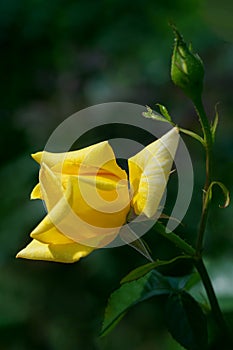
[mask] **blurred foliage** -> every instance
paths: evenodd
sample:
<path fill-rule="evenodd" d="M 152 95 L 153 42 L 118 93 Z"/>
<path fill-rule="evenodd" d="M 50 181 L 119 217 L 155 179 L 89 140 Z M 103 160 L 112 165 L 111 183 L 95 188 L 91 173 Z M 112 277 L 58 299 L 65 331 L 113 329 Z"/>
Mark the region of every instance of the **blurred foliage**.
<path fill-rule="evenodd" d="M 9 350 L 41 349 L 46 350 L 100 349 L 113 350 L 125 349 L 146 350 L 153 349 L 166 350 L 181 349 L 171 338 L 164 328 L 162 302 L 151 299 L 129 313 L 114 332 L 105 339 L 98 339 L 106 301 L 111 292 L 118 287 L 120 279 L 129 271 L 147 261 L 129 247 L 99 250 L 75 265 L 67 265 L 19 260 L 15 261 L 15 253 L 29 241 L 29 233 L 44 215 L 43 205 L 37 201 L 29 202 L 29 193 L 36 183 L 38 168 L 30 158 L 30 153 L 42 149 L 54 128 L 70 114 L 93 104 L 111 101 L 124 101 L 153 106 L 157 101 L 168 107 L 174 120 L 182 126 L 197 129 L 197 124 L 191 104 L 170 82 L 169 71 L 173 39 L 171 30 L 167 24 L 169 20 L 174 21 L 202 58 L 206 68 L 205 91 L 205 105 L 210 116 L 214 117 L 214 104 L 220 100 L 220 121 L 215 150 L 215 175 L 228 186 L 232 194 L 232 151 L 233 115 L 232 93 L 233 73 L 232 69 L 233 45 L 229 40 L 228 27 L 224 25 L 224 31 L 220 30 L 215 16 L 210 21 L 210 13 L 201 0 L 154 1 L 104 0 L 52 0 L 2 0 L 0 4 L 0 36 L 1 52 L 0 63 L 1 79 L 0 128 L 1 132 L 0 145 L 1 214 L 0 231 L 0 349 Z M 219 209 L 218 204 L 221 200 L 221 194 L 217 189 L 209 221 L 205 252 L 212 268 L 219 267 L 215 275 L 215 286 L 222 296 L 227 295 L 227 302 L 222 302 L 227 319 L 233 324 L 232 292 L 232 276 L 232 203 L 228 209 Z M 193 200 L 179 232 L 191 242 L 195 241 L 195 229 L 199 218 L 204 172 L 202 150 L 198 143 L 184 136 L 190 151 L 196 176 Z M 156 258 L 172 257 L 176 254 L 174 247 L 150 232 L 147 237 Z M 190 267 L 182 262 L 173 267 L 164 267 L 163 272 L 174 275 L 186 274 Z M 176 177 L 169 182 L 169 191 L 171 198 L 175 196 L 174 186 Z M 98 139 L 108 138 L 107 130 L 102 131 Z M 92 143 L 91 134 L 86 139 L 87 144 Z M 214 340 L 214 327 L 210 332 Z M 216 340 L 213 349 L 218 348 Z"/>

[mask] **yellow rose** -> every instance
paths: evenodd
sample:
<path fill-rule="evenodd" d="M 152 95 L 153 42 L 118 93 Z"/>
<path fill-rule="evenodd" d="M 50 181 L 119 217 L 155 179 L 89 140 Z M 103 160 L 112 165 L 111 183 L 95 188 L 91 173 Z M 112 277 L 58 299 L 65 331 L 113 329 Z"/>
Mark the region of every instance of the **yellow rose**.
<path fill-rule="evenodd" d="M 31 199 L 43 199 L 46 206 L 47 215 L 31 233 L 32 242 L 17 254 L 17 257 L 38 260 L 46 260 L 60 262 L 74 262 L 87 255 L 97 248 L 105 246 L 115 239 L 126 220 L 131 207 L 137 215 L 142 214 L 149 218 L 153 217 L 157 211 L 166 186 L 179 140 L 178 129 L 174 128 L 159 139 L 146 147 L 128 160 L 129 170 L 129 178 L 124 170 L 117 165 L 113 150 L 107 141 L 102 142 L 80 150 L 66 153 L 39 152 L 31 156 L 41 165 L 39 176 L 39 182 L 31 193 Z"/>

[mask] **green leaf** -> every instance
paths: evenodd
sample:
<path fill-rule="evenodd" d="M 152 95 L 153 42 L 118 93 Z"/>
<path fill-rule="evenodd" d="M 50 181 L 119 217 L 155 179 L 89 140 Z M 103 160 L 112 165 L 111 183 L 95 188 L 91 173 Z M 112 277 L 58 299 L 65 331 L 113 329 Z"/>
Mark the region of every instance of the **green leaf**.
<path fill-rule="evenodd" d="M 201 280 L 200 276 L 198 272 L 193 272 L 190 276 L 188 280 L 186 282 L 184 288 L 187 292 L 188 291 L 198 284 Z"/>
<path fill-rule="evenodd" d="M 172 122 L 172 120 L 171 116 L 170 116 L 168 111 L 166 107 L 161 104 L 157 103 L 156 105 L 159 107 L 160 111 L 160 112 L 165 118 L 168 122 Z"/>
<path fill-rule="evenodd" d="M 177 341 L 185 348 L 189 350 L 206 350 L 208 346 L 207 322 L 205 317 L 200 306 L 191 295 L 184 291 L 178 291 L 180 292 L 173 293 L 169 296 L 166 307 L 166 317 L 168 329 L 171 334 L 174 338 Z"/>
<path fill-rule="evenodd" d="M 128 282 L 135 280 L 143 276 L 152 270 L 160 266 L 171 264 L 176 261 L 180 259 L 190 259 L 191 257 L 186 255 L 182 255 L 166 261 L 162 260 L 158 260 L 154 262 L 143 265 L 131 271 L 128 275 L 124 277 L 121 281 L 122 284 Z"/>
<path fill-rule="evenodd" d="M 105 336 L 109 331 L 111 331 L 120 320 L 131 307 L 141 302 L 154 296 L 169 294 L 171 291 L 171 287 L 169 283 L 166 278 L 156 271 L 151 271 L 143 277 L 135 281 L 127 283 L 123 285 L 110 296 L 106 310 L 103 324 L 101 334 L 101 336 Z"/>
<path fill-rule="evenodd" d="M 125 283 L 117 290 L 110 296 L 106 310 L 102 329 L 101 336 L 104 336 L 110 332 L 118 323 L 123 317 L 130 308 L 139 303 L 154 296 L 170 294 L 170 293 L 175 291 L 186 290 L 189 288 L 189 284 L 193 285 L 197 281 L 195 276 L 195 282 L 193 282 L 193 274 L 184 276 L 176 277 L 164 276 L 157 271 L 153 270 L 148 273 L 144 276 L 136 280 L 129 282 Z"/>
<path fill-rule="evenodd" d="M 175 276 L 177 277 L 171 276 L 164 276 L 168 282 L 172 291 L 174 292 L 177 291 L 181 291 L 183 290 L 188 291 L 189 289 L 189 283 L 198 283 L 196 282 L 192 281 L 193 277 L 193 273 L 190 274 L 182 276 Z"/>

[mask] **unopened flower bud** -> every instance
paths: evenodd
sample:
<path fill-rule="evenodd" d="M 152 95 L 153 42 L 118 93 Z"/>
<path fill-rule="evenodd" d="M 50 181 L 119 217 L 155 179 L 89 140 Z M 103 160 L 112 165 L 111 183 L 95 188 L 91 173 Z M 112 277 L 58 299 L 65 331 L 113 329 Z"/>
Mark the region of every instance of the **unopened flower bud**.
<path fill-rule="evenodd" d="M 188 95 L 191 99 L 194 99 L 201 96 L 203 87 L 204 69 L 202 61 L 198 55 L 192 51 L 192 48 L 187 46 L 182 37 L 175 27 L 173 27 L 174 32 L 175 36 L 175 43 L 172 57 L 171 70 L 171 78 L 175 85 L 181 88 L 187 96 Z"/>

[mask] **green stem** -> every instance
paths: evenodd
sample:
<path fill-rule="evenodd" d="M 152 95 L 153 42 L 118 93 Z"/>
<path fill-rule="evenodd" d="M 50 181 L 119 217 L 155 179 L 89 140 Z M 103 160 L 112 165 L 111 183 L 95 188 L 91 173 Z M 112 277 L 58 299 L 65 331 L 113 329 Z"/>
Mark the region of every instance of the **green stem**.
<path fill-rule="evenodd" d="M 196 268 L 200 275 L 204 286 L 211 306 L 211 310 L 216 323 L 219 329 L 221 336 L 227 341 L 228 339 L 230 345 L 232 341 L 228 328 L 220 308 L 219 305 L 216 295 L 214 291 L 212 283 L 203 261 L 202 258 L 197 258 L 199 259 L 194 260 L 194 265 L 195 263 Z"/>
<path fill-rule="evenodd" d="M 170 231 L 167 232 L 166 229 L 161 223 L 157 222 L 155 226 L 155 229 L 164 237 L 172 242 L 179 248 L 188 255 L 191 256 L 191 257 L 195 255 L 195 249 L 176 234 Z"/>
<path fill-rule="evenodd" d="M 212 175 L 212 144 L 213 144 L 211 131 L 210 124 L 206 115 L 202 101 L 200 96 L 193 101 L 197 112 L 202 129 L 204 137 L 205 146 L 206 154 L 206 179 L 204 189 L 203 200 L 203 204 L 201 217 L 198 234 L 197 238 L 196 249 L 196 254 L 200 256 L 202 251 L 204 235 L 205 231 L 208 214 L 209 208 L 209 201 L 207 196 L 207 192 L 209 187 L 211 183 Z"/>
<path fill-rule="evenodd" d="M 211 129 L 210 124 L 206 115 L 202 101 L 200 96 L 193 100 L 199 119 L 202 129 L 204 137 L 205 148 L 206 152 L 206 179 L 204 189 L 202 211 L 200 223 L 197 237 L 196 252 L 196 258 L 194 259 L 194 263 L 200 275 L 208 297 L 210 303 L 213 316 L 221 332 L 222 336 L 230 340 L 230 336 L 228 332 L 227 326 L 224 319 L 215 293 L 209 275 L 203 262 L 202 256 L 203 242 L 206 226 L 208 215 L 210 201 L 209 194 L 209 187 L 211 186 L 212 176 L 212 151 L 213 141 Z"/>
<path fill-rule="evenodd" d="M 203 138 L 197 134 L 189 130 L 182 128 L 178 127 L 179 129 L 179 131 L 192 137 L 198 141 L 205 147 L 205 143 Z"/>
<path fill-rule="evenodd" d="M 203 204 L 201 218 L 200 222 L 199 227 L 197 238 L 196 249 L 196 256 L 202 257 L 203 244 L 204 234 L 205 232 L 208 215 L 209 209 L 209 199 L 207 196 L 207 191 L 205 191 L 203 200 Z"/>

